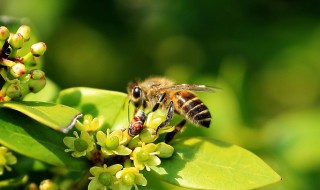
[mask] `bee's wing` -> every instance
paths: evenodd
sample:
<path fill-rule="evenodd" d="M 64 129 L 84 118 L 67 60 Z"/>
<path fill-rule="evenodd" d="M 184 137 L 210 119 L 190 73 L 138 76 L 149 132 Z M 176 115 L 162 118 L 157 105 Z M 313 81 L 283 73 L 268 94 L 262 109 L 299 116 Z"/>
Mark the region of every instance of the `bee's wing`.
<path fill-rule="evenodd" d="M 191 91 L 208 92 L 215 92 L 222 89 L 216 87 L 203 85 L 191 84 L 176 84 L 178 85 L 166 86 L 159 86 L 158 89 L 161 90 L 186 90 Z"/>

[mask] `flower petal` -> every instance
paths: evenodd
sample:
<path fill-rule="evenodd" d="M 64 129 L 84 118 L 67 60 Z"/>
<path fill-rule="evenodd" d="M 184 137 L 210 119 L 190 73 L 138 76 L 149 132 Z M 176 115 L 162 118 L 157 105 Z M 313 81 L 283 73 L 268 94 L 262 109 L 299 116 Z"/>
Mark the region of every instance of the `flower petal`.
<path fill-rule="evenodd" d="M 8 149 L 6 147 L 2 146 L 0 148 L 0 155 L 1 155 L 7 152 Z"/>
<path fill-rule="evenodd" d="M 123 166 L 119 164 L 114 164 L 116 165 L 113 165 L 109 167 L 108 167 L 106 171 L 113 175 L 114 175 L 118 172 L 123 168 Z"/>
<path fill-rule="evenodd" d="M 106 156 L 110 156 L 116 154 L 111 150 L 109 150 L 104 147 L 103 146 L 101 150 L 103 155 Z"/>
<path fill-rule="evenodd" d="M 101 188 L 102 187 L 104 187 L 99 183 L 98 179 L 94 178 L 96 179 L 91 180 L 88 186 L 88 190 L 97 190 Z"/>
<path fill-rule="evenodd" d="M 84 140 L 89 143 L 90 142 L 92 141 L 92 137 L 90 136 L 88 132 L 84 131 L 81 131 L 80 138 Z"/>
<path fill-rule="evenodd" d="M 118 155 L 127 155 L 131 154 L 132 150 L 122 145 L 119 145 L 117 149 L 112 152 L 114 152 Z"/>
<path fill-rule="evenodd" d="M 149 144 L 148 144 L 144 146 L 143 145 L 143 150 L 144 150 L 150 153 L 155 151 L 157 147 L 155 144 L 151 143 Z"/>
<path fill-rule="evenodd" d="M 98 130 L 100 126 L 99 119 L 98 118 L 94 118 L 91 122 L 89 128 L 90 131 L 94 131 Z"/>
<path fill-rule="evenodd" d="M 74 150 L 74 141 L 77 139 L 74 137 L 64 137 L 63 140 L 64 144 L 69 148 Z"/>
<path fill-rule="evenodd" d="M 145 163 L 145 165 L 150 166 L 157 166 L 161 164 L 161 160 L 156 156 L 150 156 L 150 160 L 149 158 Z"/>
<path fill-rule="evenodd" d="M 122 138 L 122 131 L 119 129 L 114 131 L 110 134 L 110 137 L 115 136 L 119 138 L 120 141 Z"/>
<path fill-rule="evenodd" d="M 91 167 L 89 171 L 90 171 L 90 172 L 93 176 L 97 176 L 105 170 L 101 167 L 95 166 L 94 166 L 92 167 Z"/>
<path fill-rule="evenodd" d="M 76 151 L 72 153 L 72 155 L 73 157 L 78 158 L 86 155 L 86 151 L 83 151 L 81 152 Z"/>
<path fill-rule="evenodd" d="M 17 158 L 13 155 L 11 153 L 7 155 L 6 154 L 7 164 L 12 165 L 17 163 Z"/>
<path fill-rule="evenodd" d="M 140 174 L 136 174 L 136 181 L 135 179 L 136 184 L 140 185 L 145 186 L 147 185 L 147 181 L 145 177 L 141 174 L 139 173 Z"/>
<path fill-rule="evenodd" d="M 97 143 L 98 144 L 102 147 L 104 147 L 106 142 L 107 136 L 106 134 L 101 131 L 99 131 L 96 133 Z"/>
<path fill-rule="evenodd" d="M 116 178 L 119 179 L 120 179 L 124 171 L 125 170 L 121 170 L 116 173 Z"/>
<path fill-rule="evenodd" d="M 145 166 L 144 163 L 143 163 L 139 161 L 137 160 L 139 159 L 135 159 L 133 160 L 134 162 L 134 166 L 139 170 L 143 170 Z"/>

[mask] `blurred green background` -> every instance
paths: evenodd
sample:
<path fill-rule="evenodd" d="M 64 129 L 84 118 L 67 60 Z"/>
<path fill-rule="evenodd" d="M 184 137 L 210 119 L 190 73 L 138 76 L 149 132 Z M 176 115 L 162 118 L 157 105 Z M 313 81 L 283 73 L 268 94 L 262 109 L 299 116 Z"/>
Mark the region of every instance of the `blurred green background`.
<path fill-rule="evenodd" d="M 180 83 L 192 83 L 216 86 L 224 89 L 216 93 L 204 93 L 198 94 L 208 106 L 213 116 L 213 122 L 210 129 L 189 127 L 184 135 L 197 133 L 239 145 L 254 152 L 269 164 L 283 177 L 283 181 L 262 189 L 318 189 L 320 185 L 320 23 L 320 0 L 300 1 L 296 0 L 264 1 L 249 1 L 241 2 L 233 0 L 203 1 L 180 0 L 176 1 L 158 0 L 153 1 L 139 0 L 86 1 L 82 0 L 27 0 L 0 0 L 0 14 L 29 19 L 33 30 L 48 47 L 45 57 L 45 71 L 48 77 L 54 81 L 62 88 L 78 86 L 86 86 L 121 91 L 125 92 L 127 83 L 135 79 L 142 79 L 151 75 L 159 75 L 169 77 Z"/>

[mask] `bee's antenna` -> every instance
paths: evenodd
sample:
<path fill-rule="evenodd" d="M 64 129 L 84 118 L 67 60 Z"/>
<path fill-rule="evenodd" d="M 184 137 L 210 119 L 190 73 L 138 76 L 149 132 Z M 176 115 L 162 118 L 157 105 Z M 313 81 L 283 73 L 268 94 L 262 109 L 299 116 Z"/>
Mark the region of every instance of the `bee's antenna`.
<path fill-rule="evenodd" d="M 128 104 L 128 123 L 130 123 L 130 107 L 131 99 L 129 99 Z"/>

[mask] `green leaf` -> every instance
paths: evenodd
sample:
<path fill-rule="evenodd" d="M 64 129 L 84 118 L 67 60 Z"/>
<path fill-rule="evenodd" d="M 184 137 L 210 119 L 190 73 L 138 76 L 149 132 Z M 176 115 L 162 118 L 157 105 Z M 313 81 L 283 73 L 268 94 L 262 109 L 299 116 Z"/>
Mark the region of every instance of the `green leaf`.
<path fill-rule="evenodd" d="M 39 123 L 20 113 L 13 110 L 4 109 L 0 109 L 0 143 L 14 151 L 24 155 L 44 162 L 50 164 L 57 166 L 66 167 L 72 170 L 81 171 L 87 168 L 87 164 L 84 160 L 78 159 L 73 158 L 69 153 L 63 152 L 66 147 L 63 143 L 63 139 L 65 136 L 65 134 L 59 132 L 51 129 Z"/>
<path fill-rule="evenodd" d="M 223 142 L 211 139 L 193 138 L 183 139 L 174 141 L 171 145 L 175 148 L 175 152 L 172 158 L 162 160 L 160 167 L 152 167 L 152 173 L 156 174 L 160 178 L 172 184 L 179 185 L 183 187 L 197 189 L 252 189 L 267 185 L 281 180 L 281 177 L 259 158 L 249 151 L 237 146 L 228 144 Z"/>
<path fill-rule="evenodd" d="M 119 92 L 89 88 L 82 88 L 72 88 L 61 91 L 59 96 L 57 102 L 77 109 L 84 114 L 90 114 L 95 117 L 102 117 L 102 129 L 110 128 L 114 129 L 117 127 L 121 127 L 123 128 L 128 126 L 128 107 L 127 103 L 128 103 L 127 95 L 123 93 Z"/>
<path fill-rule="evenodd" d="M 15 102 L 12 101 L 8 102 L 4 102 L 0 103 L 0 107 L 13 109 L 22 113 L 30 117 L 47 126 L 59 131 L 66 132 L 72 127 L 77 118 L 81 116 L 81 113 L 75 109 L 62 105 L 52 103 L 40 102 L 26 102 L 28 101 L 20 102 Z M 16 118 L 13 119 L 16 120 Z"/>

